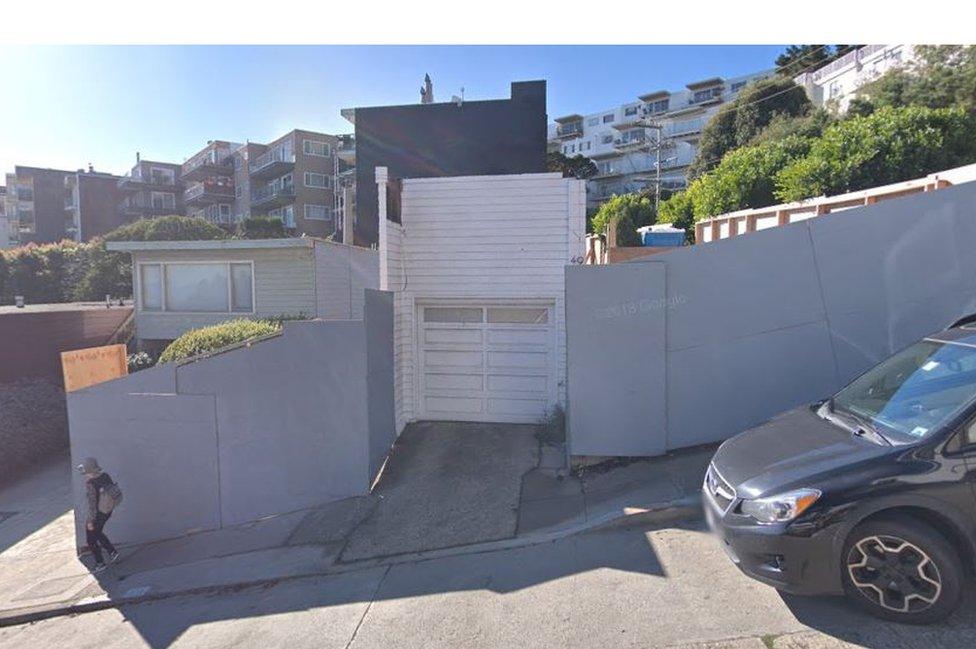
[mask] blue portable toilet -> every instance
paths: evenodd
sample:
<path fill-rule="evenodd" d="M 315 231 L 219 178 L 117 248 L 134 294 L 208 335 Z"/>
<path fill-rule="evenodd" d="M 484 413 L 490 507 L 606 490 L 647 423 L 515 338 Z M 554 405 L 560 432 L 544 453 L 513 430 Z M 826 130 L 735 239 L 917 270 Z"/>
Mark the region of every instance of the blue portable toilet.
<path fill-rule="evenodd" d="M 686 237 L 686 232 L 682 229 L 674 227 L 670 224 L 665 223 L 641 227 L 636 230 L 641 237 L 642 246 L 647 247 L 676 247 L 684 245 Z"/>

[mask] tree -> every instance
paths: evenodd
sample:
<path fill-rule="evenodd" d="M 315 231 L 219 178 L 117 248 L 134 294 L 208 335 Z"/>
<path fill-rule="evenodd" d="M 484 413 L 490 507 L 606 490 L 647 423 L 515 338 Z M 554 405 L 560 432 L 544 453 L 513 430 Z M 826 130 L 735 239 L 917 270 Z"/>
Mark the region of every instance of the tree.
<path fill-rule="evenodd" d="M 911 64 L 891 70 L 876 80 L 861 87 L 858 91 L 858 97 L 868 101 L 875 107 L 917 105 L 933 108 L 944 108 L 957 107 L 970 112 L 976 111 L 976 46 L 957 45 L 925 46 L 915 46 L 916 60 Z"/>
<path fill-rule="evenodd" d="M 774 77 L 751 84 L 742 90 L 735 100 L 724 105 L 708 123 L 703 130 L 695 158 L 689 168 L 689 177 L 694 179 L 716 167 L 727 152 L 754 139 L 778 116 L 795 117 L 806 115 L 811 111 L 812 105 L 804 90 L 791 79 L 782 77 Z"/>
<path fill-rule="evenodd" d="M 976 113 L 968 113 L 958 108 L 931 109 L 919 106 L 901 108 L 883 107 L 865 117 L 852 117 L 828 127 L 820 138 L 812 143 L 808 153 L 785 166 L 776 176 L 777 198 L 783 201 L 799 200 L 819 195 L 833 195 L 918 178 L 934 172 L 976 162 Z"/>
<path fill-rule="evenodd" d="M 661 223 L 670 223 L 673 227 L 684 229 L 686 233 L 686 238 L 689 242 L 694 243 L 694 216 L 691 192 L 687 190 L 673 195 L 660 205 L 660 214 L 657 220 Z"/>
<path fill-rule="evenodd" d="M 655 220 L 654 202 L 647 194 L 630 193 L 612 197 L 603 203 L 594 216 L 592 222 L 594 232 L 601 233 L 613 224 L 616 228 L 617 246 L 633 246 L 640 245 L 640 241 L 636 231 L 638 227 L 653 224 Z"/>
<path fill-rule="evenodd" d="M 262 216 L 247 218 L 239 224 L 238 229 L 237 236 L 244 239 L 257 239 L 284 238 L 288 236 L 281 218 L 277 218 Z"/>
<path fill-rule="evenodd" d="M 548 153 L 547 164 L 549 171 L 562 173 L 564 177 L 574 177 L 580 179 L 586 179 L 590 178 L 596 174 L 598 170 L 596 164 L 590 159 L 580 154 L 573 157 L 569 157 L 558 151 Z"/>
<path fill-rule="evenodd" d="M 786 77 L 792 78 L 808 70 L 822 66 L 830 60 L 833 52 L 828 45 L 791 45 L 775 59 L 775 64 L 777 73 Z"/>

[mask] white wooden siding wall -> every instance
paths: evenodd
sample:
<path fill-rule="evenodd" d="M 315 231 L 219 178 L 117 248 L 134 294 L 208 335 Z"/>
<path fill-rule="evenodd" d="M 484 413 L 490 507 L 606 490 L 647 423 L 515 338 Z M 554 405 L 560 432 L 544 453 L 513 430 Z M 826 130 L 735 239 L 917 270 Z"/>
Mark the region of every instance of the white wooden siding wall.
<path fill-rule="evenodd" d="M 325 319 L 362 319 L 364 308 L 364 288 L 376 289 L 379 285 L 378 251 L 334 243 L 316 241 L 315 246 L 315 281 L 317 304 L 317 317 Z"/>
<path fill-rule="evenodd" d="M 280 248 L 282 249 L 148 251 L 133 253 L 134 272 L 140 263 L 210 261 L 254 261 L 255 314 L 225 313 L 188 314 L 136 311 L 136 333 L 140 339 L 173 339 L 189 330 L 240 317 L 259 317 L 283 314 L 299 314 L 312 315 L 316 313 L 315 279 L 313 273 L 313 254 L 311 248 Z"/>
<path fill-rule="evenodd" d="M 566 347 L 564 292 L 564 268 L 585 253 L 585 182 L 566 178 L 557 173 L 538 174 L 411 179 L 403 180 L 401 213 L 402 227 L 388 222 L 389 290 L 398 292 L 396 304 L 397 431 L 415 416 L 415 316 L 417 303 L 427 299 L 463 298 L 547 301 L 555 306 L 558 401 L 565 405 Z"/>

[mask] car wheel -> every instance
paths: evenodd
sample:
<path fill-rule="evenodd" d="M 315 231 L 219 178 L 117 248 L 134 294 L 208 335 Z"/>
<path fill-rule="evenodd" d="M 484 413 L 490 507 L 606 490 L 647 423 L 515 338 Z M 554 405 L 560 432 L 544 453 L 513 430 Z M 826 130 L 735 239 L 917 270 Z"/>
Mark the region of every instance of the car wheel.
<path fill-rule="evenodd" d="M 927 624 L 946 618 L 956 607 L 961 599 L 963 566 L 957 552 L 943 535 L 925 523 L 905 517 L 870 521 L 857 526 L 849 536 L 843 554 L 842 575 L 847 596 L 877 617 L 892 621 L 916 624 Z"/>

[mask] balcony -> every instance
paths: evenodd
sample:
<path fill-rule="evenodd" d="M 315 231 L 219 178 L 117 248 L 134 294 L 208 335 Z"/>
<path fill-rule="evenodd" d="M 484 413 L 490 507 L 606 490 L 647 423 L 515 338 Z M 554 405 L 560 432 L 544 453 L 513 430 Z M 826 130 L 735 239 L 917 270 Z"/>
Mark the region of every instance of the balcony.
<path fill-rule="evenodd" d="M 629 131 L 614 139 L 613 144 L 614 148 L 619 151 L 640 148 L 646 145 L 647 138 L 643 130 L 638 130 L 634 131 Z"/>
<path fill-rule="evenodd" d="M 295 199 L 295 190 L 293 185 L 279 186 L 281 185 L 269 185 L 267 186 L 258 188 L 252 191 L 251 196 L 251 205 L 253 208 L 268 209 L 272 209 L 284 206 L 293 203 Z"/>
<path fill-rule="evenodd" d="M 223 203 L 233 202 L 235 195 L 233 183 L 202 182 L 192 186 L 184 192 L 184 202 L 188 205 L 196 206 Z"/>
<path fill-rule="evenodd" d="M 667 137 L 686 138 L 695 136 L 700 133 L 706 122 L 702 117 L 697 119 L 687 120 L 668 124 L 664 131 L 663 135 Z"/>
<path fill-rule="evenodd" d="M 556 139 L 570 139 L 580 137 L 583 135 L 583 126 L 582 121 L 578 122 L 574 122 L 558 125 L 556 129 Z"/>
<path fill-rule="evenodd" d="M 162 205 L 146 205 L 138 203 L 129 203 L 124 201 L 117 207 L 117 213 L 124 218 L 135 218 L 161 216 L 177 214 L 176 205 L 165 207 Z"/>
<path fill-rule="evenodd" d="M 265 180 L 279 177 L 293 170 L 295 162 L 295 157 L 294 152 L 285 152 L 279 149 L 276 149 L 265 153 L 257 157 L 249 165 L 249 174 L 252 179 Z"/>
<path fill-rule="evenodd" d="M 136 174 L 134 175 L 130 174 L 122 177 L 118 180 L 117 186 L 120 191 L 135 192 L 150 189 L 174 191 L 177 184 L 176 178 L 159 175 L 154 175 L 150 177 L 146 177 Z"/>
<path fill-rule="evenodd" d="M 216 151 L 209 154 L 190 160 L 182 166 L 181 175 L 181 179 L 186 182 L 198 182 L 208 177 L 219 176 L 231 177 L 234 173 L 234 168 L 229 158 L 219 158 Z"/>
<path fill-rule="evenodd" d="M 348 165 L 355 165 L 356 159 L 355 139 L 350 136 L 340 136 L 340 140 L 337 147 L 336 152 L 337 157 Z"/>

